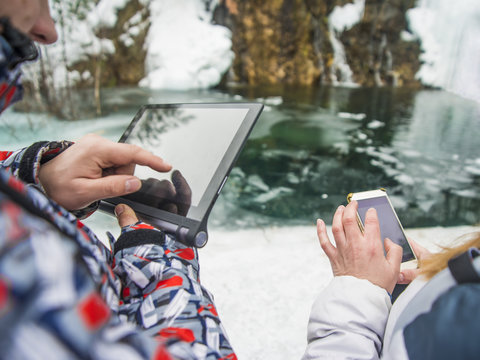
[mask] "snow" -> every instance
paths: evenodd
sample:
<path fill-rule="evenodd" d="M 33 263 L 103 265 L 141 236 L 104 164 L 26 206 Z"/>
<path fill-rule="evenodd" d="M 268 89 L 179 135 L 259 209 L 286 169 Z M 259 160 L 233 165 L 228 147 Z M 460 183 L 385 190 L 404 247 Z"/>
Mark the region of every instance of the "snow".
<path fill-rule="evenodd" d="M 336 6 L 330 14 L 329 17 L 329 23 L 336 32 L 342 32 L 351 29 L 355 25 L 363 18 L 365 6 L 365 0 L 354 0 L 354 3 L 348 3 L 343 6 Z"/>
<path fill-rule="evenodd" d="M 210 14 L 204 11 L 202 3 L 198 1 L 184 0 L 167 0 L 163 1 L 152 1 L 150 5 L 151 18 L 152 22 L 147 36 L 146 45 L 147 49 L 146 68 L 147 76 L 140 82 L 140 86 L 155 88 L 182 90 L 196 88 L 207 88 L 218 84 L 222 76 L 229 68 L 233 60 L 234 55 L 231 49 L 231 33 L 226 27 L 210 24 Z"/>
<path fill-rule="evenodd" d="M 130 0 L 101 0 L 96 6 L 95 11 L 89 13 L 88 18 L 88 22 L 93 25 L 96 25 L 96 27 L 106 27 L 111 28 L 116 24 L 117 20 L 117 11 L 123 9 Z"/>
<path fill-rule="evenodd" d="M 359 86 L 353 81 L 353 72 L 347 62 L 344 47 L 342 43 L 337 36 L 340 33 L 350 29 L 362 19 L 363 17 L 365 5 L 365 0 L 354 0 L 354 3 L 348 3 L 343 6 L 336 6 L 328 17 L 329 21 L 329 36 L 334 52 L 334 57 L 332 67 L 332 81 L 334 85 L 339 85 L 353 87 Z"/>
<path fill-rule="evenodd" d="M 306 346 L 306 329 L 311 306 L 316 297 L 332 278 L 329 262 L 319 246 L 314 225 L 311 226 L 250 228 L 234 231 L 211 229 L 206 247 L 199 250 L 202 283 L 214 295 L 216 306 L 228 335 L 239 359 L 260 360 L 283 360 L 300 359 Z M 450 245 L 458 236 L 474 231 L 480 231 L 480 227 L 460 226 L 447 228 L 440 227 L 432 228 L 406 229 L 407 235 L 432 251 L 438 251 L 440 246 Z M 119 232 L 114 218 L 97 212 L 93 218 L 85 221 L 106 242 L 105 230 L 109 230 L 115 235 Z M 331 238 L 331 228 L 327 227 Z"/>
<path fill-rule="evenodd" d="M 479 64 L 480 54 L 480 3 L 476 0 L 462 0 L 455 2 L 455 7 L 450 0 L 420 0 L 415 8 L 408 10 L 407 15 L 411 32 L 420 39 L 423 53 L 420 58 L 423 63 L 416 76 L 424 84 L 442 88 L 468 98 L 480 101 L 480 68 Z"/>

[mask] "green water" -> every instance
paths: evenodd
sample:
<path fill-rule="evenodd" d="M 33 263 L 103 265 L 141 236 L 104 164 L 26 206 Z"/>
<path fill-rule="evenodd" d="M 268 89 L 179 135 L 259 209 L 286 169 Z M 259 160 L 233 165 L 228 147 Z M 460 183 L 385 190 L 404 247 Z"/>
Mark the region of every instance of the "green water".
<path fill-rule="evenodd" d="M 139 107 L 146 103 L 200 102 L 224 101 L 263 101 L 266 106 L 211 214 L 209 224 L 219 227 L 242 227 L 256 225 L 286 225 L 313 224 L 318 216 L 329 222 L 337 205 L 346 203 L 346 195 L 350 192 L 366 190 L 382 187 L 386 188 L 405 227 L 476 224 L 480 223 L 480 104 L 467 100 L 446 92 L 432 90 L 341 88 L 325 87 L 321 89 L 236 88 L 224 91 L 212 90 L 182 92 L 150 91 L 139 89 L 113 89 L 102 92 L 104 116 L 75 122 L 59 121 L 45 115 L 30 115 L 8 112 L 0 122 L 0 141 L 9 149 L 42 139 L 75 138 L 87 132 L 97 132 L 114 140 L 118 138 Z"/>
<path fill-rule="evenodd" d="M 470 224 L 477 224 L 480 220 L 480 105 L 443 91 L 414 91 L 403 89 L 363 89 L 325 88 L 318 91 L 279 91 L 260 89 L 245 91 L 242 95 L 249 98 L 264 98 L 266 102 L 279 103 L 278 98 L 268 98 L 281 96 L 283 103 L 267 108 L 254 131 L 224 192 L 224 207 L 229 209 L 229 202 L 236 204 L 232 211 L 233 217 L 224 221 L 251 222 L 274 222 L 278 224 L 312 224 L 318 216 L 330 221 L 334 210 L 340 204 L 346 204 L 346 195 L 350 192 L 374 189 L 383 187 L 387 189 L 405 227 Z M 234 215 L 240 209 L 247 209 L 255 215 L 242 213 L 238 218 Z M 214 210 L 215 219 L 222 223 L 222 212 Z"/>

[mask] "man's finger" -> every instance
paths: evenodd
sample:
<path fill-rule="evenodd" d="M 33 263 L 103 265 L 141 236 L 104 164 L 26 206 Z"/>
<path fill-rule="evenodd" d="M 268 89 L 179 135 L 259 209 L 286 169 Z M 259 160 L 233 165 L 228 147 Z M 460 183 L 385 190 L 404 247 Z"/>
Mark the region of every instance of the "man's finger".
<path fill-rule="evenodd" d="M 382 242 L 377 240 L 381 238 L 381 234 L 379 222 L 377 212 L 375 208 L 371 208 L 366 211 L 365 218 L 364 233 L 368 239 L 373 241 L 373 245 L 378 248 L 382 247 Z M 385 250 L 387 250 L 386 248 L 385 246 Z M 393 246 L 394 245 L 392 241 Z"/>
<path fill-rule="evenodd" d="M 351 201 L 345 208 L 343 215 L 342 221 L 346 239 L 355 239 L 355 243 L 351 245 L 359 245 L 363 246 L 359 242 L 363 241 L 362 233 L 360 227 L 359 227 L 357 211 L 358 209 L 358 203 L 355 201 Z"/>
<path fill-rule="evenodd" d="M 124 204 L 118 204 L 115 208 L 115 214 L 120 227 L 124 228 L 123 227 L 134 224 L 139 221 L 134 211 L 128 206 Z"/>
<path fill-rule="evenodd" d="M 400 263 L 401 265 L 403 251 L 402 247 L 397 244 L 396 244 L 388 238 L 385 238 L 384 243 L 386 254 L 386 258 L 388 262 L 392 265 L 394 269 L 400 269 Z"/>
<path fill-rule="evenodd" d="M 130 164 L 135 164 L 147 166 L 159 172 L 167 172 L 171 170 L 172 166 L 159 157 L 146 150 L 135 145 L 123 143 L 112 143 L 110 144 L 111 148 L 109 152 L 110 156 L 109 160 L 113 162 L 108 166 L 120 166 Z"/>
<path fill-rule="evenodd" d="M 327 256 L 331 261 L 335 260 L 337 250 L 336 249 L 332 244 L 329 239 L 326 231 L 326 227 L 324 221 L 318 218 L 317 223 L 317 233 L 318 237 L 321 247 Z"/>
<path fill-rule="evenodd" d="M 108 198 L 126 195 L 138 191 L 142 185 L 141 180 L 133 176 L 123 175 L 111 175 L 103 178 L 87 180 L 84 184 L 85 194 L 85 198 L 89 198 L 90 202 Z"/>
<path fill-rule="evenodd" d="M 345 248 L 346 244 L 345 232 L 344 230 L 342 221 L 345 208 L 342 204 L 337 209 L 334 215 L 332 223 L 332 230 L 337 248 L 341 250 L 341 249 Z"/>

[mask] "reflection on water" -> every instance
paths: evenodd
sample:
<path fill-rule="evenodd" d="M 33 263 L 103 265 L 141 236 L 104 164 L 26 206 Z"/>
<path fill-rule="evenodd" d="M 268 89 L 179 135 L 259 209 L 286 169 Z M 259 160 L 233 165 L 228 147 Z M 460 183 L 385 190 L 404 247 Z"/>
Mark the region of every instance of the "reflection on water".
<path fill-rule="evenodd" d="M 298 91 L 281 94 L 283 102 L 263 114 L 238 162 L 235 170 L 225 188 L 223 200 L 239 204 L 241 208 L 272 217 L 268 219 L 251 216 L 249 221 L 264 222 L 312 224 L 318 216 L 330 221 L 335 208 L 346 201 L 347 193 L 385 187 L 389 193 L 405 227 L 466 224 L 477 224 L 480 220 L 480 105 L 441 91 L 425 91 L 415 92 L 398 89 L 353 89 L 327 88 L 315 93 Z M 229 218 L 241 223 L 248 214 Z M 222 215 L 214 209 L 216 217 Z M 248 96 L 258 97 L 255 93 Z"/>
<path fill-rule="evenodd" d="M 265 102 L 266 107 L 258 122 L 214 208 L 209 220 L 210 226 L 241 226 L 271 224 L 313 224 L 318 216 L 329 222 L 337 205 L 346 203 L 346 195 L 350 192 L 385 187 L 389 193 L 405 227 L 444 225 L 475 224 L 480 223 L 480 104 L 472 102 L 442 91 L 414 91 L 407 89 L 354 89 L 325 87 L 319 90 L 303 89 L 236 89 L 229 92 L 209 91 L 173 92 L 124 89 L 109 90 L 104 93 L 104 109 L 112 114 L 101 119 L 85 121 L 80 125 L 61 123 L 62 134 L 73 128 L 67 138 L 77 138 L 80 131 L 105 131 L 110 138 L 118 138 L 139 107 L 146 103 L 200 102 L 256 100 Z M 48 125 L 31 133 L 28 141 L 20 137 L 28 135 L 26 131 L 16 132 L 20 138 L 12 140 L 1 124 L 0 139 L 11 147 L 12 142 L 23 144 L 39 137 L 44 128 L 43 139 L 59 135 L 48 131 Z"/>

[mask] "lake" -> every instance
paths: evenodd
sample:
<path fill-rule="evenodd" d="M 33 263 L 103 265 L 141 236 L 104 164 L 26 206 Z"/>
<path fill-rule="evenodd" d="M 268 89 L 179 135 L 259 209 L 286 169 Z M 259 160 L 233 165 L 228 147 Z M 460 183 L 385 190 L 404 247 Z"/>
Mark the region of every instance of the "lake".
<path fill-rule="evenodd" d="M 75 139 L 88 132 L 95 132 L 113 140 L 117 140 L 140 106 L 146 103 L 257 101 L 265 103 L 265 108 L 246 145 L 210 216 L 209 227 L 232 229 L 253 226 L 278 225 L 312 225 L 319 216 L 329 222 L 337 206 L 346 203 L 347 193 L 384 187 L 386 189 L 405 227 L 418 227 L 472 225 L 480 223 L 480 104 L 443 91 L 382 88 L 355 88 L 323 87 L 319 89 L 291 88 L 239 88 L 226 90 L 170 91 L 153 91 L 137 88 L 107 89 L 102 92 L 103 117 L 85 116 L 85 120 L 73 121 L 61 121 L 44 114 L 28 114 L 10 111 L 4 114 L 0 123 L 0 140 L 4 149 L 14 149 L 38 140 Z M 83 94 L 82 103 L 88 105 L 94 103 Z"/>

